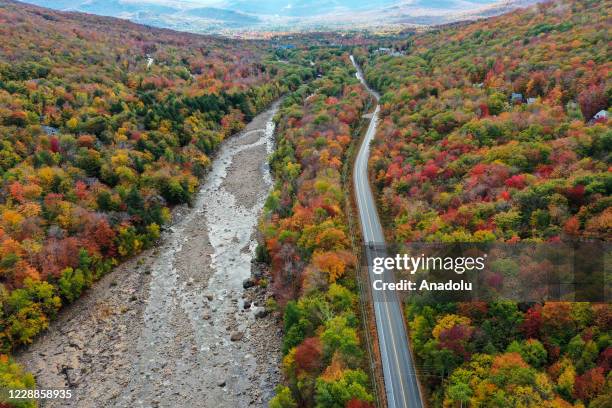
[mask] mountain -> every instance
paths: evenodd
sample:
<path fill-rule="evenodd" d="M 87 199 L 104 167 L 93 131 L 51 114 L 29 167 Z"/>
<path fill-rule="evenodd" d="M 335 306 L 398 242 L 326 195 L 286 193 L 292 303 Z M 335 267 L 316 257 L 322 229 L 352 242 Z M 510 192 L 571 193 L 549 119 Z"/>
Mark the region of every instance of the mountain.
<path fill-rule="evenodd" d="M 191 16 L 222 21 L 230 23 L 231 22 L 238 23 L 244 25 L 257 23 L 261 20 L 257 17 L 253 16 L 230 10 L 210 7 L 204 7 L 200 8 L 190 9 L 184 12 Z"/>
<path fill-rule="evenodd" d="M 393 5 L 397 0 L 373 0 L 375 1 L 362 0 L 271 0 L 263 2 L 255 2 L 251 0 L 231 0 L 228 5 L 229 8 L 252 14 L 289 17 L 296 17 L 305 18 L 322 15 L 328 15 L 340 11 L 356 12 L 366 10 L 375 10 Z"/>
<path fill-rule="evenodd" d="M 169 14 L 179 11 L 177 8 L 153 3 L 141 3 L 118 0 L 32 0 L 26 2 L 28 3 L 60 10 L 78 11 L 107 16 L 118 16 L 126 14 L 131 14 L 144 12 L 148 13 Z"/>
<path fill-rule="evenodd" d="M 173 2 L 166 4 L 157 3 L 145 1 L 141 2 L 121 0 L 29 0 L 28 3 L 64 11 L 76 11 L 105 16 L 124 18 L 134 22 L 162 28 L 171 28 L 186 31 L 205 33 L 210 32 L 218 32 L 228 29 L 244 28 L 256 24 L 260 21 L 258 17 L 231 10 L 213 7 L 194 7 L 193 3 L 181 2 Z"/>
<path fill-rule="evenodd" d="M 532 4 L 539 0 L 399 0 L 273 0 L 256 2 L 252 0 L 50 0 L 26 0 L 30 3 L 59 10 L 69 10 L 123 18 L 147 25 L 201 33 L 223 33 L 230 34 L 248 31 L 308 31 L 374 29 L 412 25 L 428 25 L 441 24 L 462 20 L 469 20 L 501 14 L 516 8 Z"/>

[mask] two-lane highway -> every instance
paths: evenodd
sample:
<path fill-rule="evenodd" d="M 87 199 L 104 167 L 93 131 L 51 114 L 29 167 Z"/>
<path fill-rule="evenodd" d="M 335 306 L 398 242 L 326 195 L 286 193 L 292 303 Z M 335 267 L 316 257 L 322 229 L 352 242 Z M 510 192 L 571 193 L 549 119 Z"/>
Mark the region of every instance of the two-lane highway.
<path fill-rule="evenodd" d="M 379 343 L 388 408 L 422 408 L 423 405 L 413 360 L 410 350 L 400 302 L 397 296 L 386 291 L 372 291 L 372 297 Z M 374 274 L 372 267 L 374 258 L 387 256 L 384 247 L 385 239 L 368 180 L 368 161 L 370 144 L 375 135 L 380 107 L 377 105 L 358 153 L 353 171 L 353 179 L 362 232 L 364 238 L 366 257 L 369 267 L 370 286 L 374 279 L 381 279 L 381 275 Z M 351 54 L 351 60 L 357 71 L 357 77 L 378 102 L 379 96 L 377 92 L 369 88 L 360 69 Z M 383 276 L 387 276 L 393 272 L 388 271 Z"/>

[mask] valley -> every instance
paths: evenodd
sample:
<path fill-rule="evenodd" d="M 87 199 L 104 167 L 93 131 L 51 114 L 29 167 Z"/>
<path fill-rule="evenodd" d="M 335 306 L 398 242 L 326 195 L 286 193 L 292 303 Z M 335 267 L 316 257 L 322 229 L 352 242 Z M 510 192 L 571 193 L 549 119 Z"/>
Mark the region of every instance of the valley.
<path fill-rule="evenodd" d="M 605 261 L 612 256 L 612 60 L 609 52 L 610 0 L 435 1 L 433 15 L 423 1 L 304 1 L 275 2 L 183 0 L 35 1 L 52 9 L 10 0 L 0 0 L 0 407 L 145 407 L 396 408 L 445 407 L 608 408 L 612 394 L 612 309 Z M 392 269 L 384 257 L 440 260 Z M 71 400 L 37 398 L 48 389 L 71 390 Z M 407 275 L 423 282 L 416 292 L 395 283 Z M 34 399 L 7 398 L 8 390 L 30 393 Z M 464 280 L 475 296 L 445 297 L 462 291 Z M 473 271 L 474 254 L 488 261 Z M 393 290 L 378 290 L 376 280 Z M 461 283 L 447 280 L 461 273 Z"/>
<path fill-rule="evenodd" d="M 186 406 L 244 407 L 265 405 L 280 377 L 280 334 L 274 318 L 257 312 L 264 310 L 265 288 L 243 289 L 243 281 L 250 278 L 257 222 L 265 198 L 272 184 L 266 160 L 274 146 L 272 117 L 278 108 L 276 102 L 271 108 L 259 115 L 239 134 L 228 139 L 221 147 L 192 207 L 179 207 L 173 212 L 174 221 L 162 235 L 159 248 L 146 251 L 116 269 L 97 284 L 96 289 L 65 310 L 33 346 L 18 355 L 17 360 L 35 375 L 40 388 L 75 388 L 75 398 L 69 401 L 48 402 L 45 406 L 123 406 L 127 407 Z"/>

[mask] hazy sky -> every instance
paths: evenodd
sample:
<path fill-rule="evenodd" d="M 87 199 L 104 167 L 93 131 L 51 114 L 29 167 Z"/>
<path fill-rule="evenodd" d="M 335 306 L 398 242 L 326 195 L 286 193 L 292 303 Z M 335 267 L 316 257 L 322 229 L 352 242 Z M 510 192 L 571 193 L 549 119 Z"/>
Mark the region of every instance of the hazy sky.
<path fill-rule="evenodd" d="M 418 7 L 439 9 L 440 8 L 462 8 L 469 9 L 488 4 L 499 2 L 501 0 L 366 0 L 327 0 L 324 2 L 330 6 L 341 6 L 349 8 L 358 8 L 363 7 L 365 2 L 369 6 L 386 5 L 400 3 L 405 5 L 410 4 Z M 230 6 L 238 5 L 254 7 L 258 5 L 268 8 L 273 3 L 279 3 L 279 0 L 175 0 L 119 0 L 123 3 L 144 4 L 157 4 L 178 7 L 210 6 L 234 8 Z M 306 0 L 284 0 L 281 2 L 285 4 L 287 8 L 303 5 L 307 5 L 314 2 L 318 4 L 318 1 Z M 74 1 L 78 3 L 87 1 Z"/>

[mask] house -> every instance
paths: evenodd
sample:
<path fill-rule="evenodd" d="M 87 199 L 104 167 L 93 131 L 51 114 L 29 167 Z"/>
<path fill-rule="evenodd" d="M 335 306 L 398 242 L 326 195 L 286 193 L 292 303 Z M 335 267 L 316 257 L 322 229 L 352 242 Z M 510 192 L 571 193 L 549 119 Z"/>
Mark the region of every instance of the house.
<path fill-rule="evenodd" d="M 534 104 L 537 100 L 537 98 L 527 98 L 527 104 L 529 105 Z"/>
<path fill-rule="evenodd" d="M 523 102 L 523 95 L 520 93 L 512 93 L 511 98 L 511 102 L 515 103 L 522 102 Z"/>
<path fill-rule="evenodd" d="M 49 136 L 55 136 L 59 134 L 59 129 L 49 126 L 43 126 L 45 125 L 41 126 L 42 130 Z"/>
<path fill-rule="evenodd" d="M 288 50 L 291 49 L 295 49 L 296 47 L 295 45 L 291 44 L 283 44 L 278 47 L 280 49 Z"/>
<path fill-rule="evenodd" d="M 85 184 L 89 187 L 93 187 L 96 184 L 98 183 L 98 179 L 95 177 L 88 177 L 84 179 Z"/>
<path fill-rule="evenodd" d="M 609 114 L 607 110 L 602 110 L 593 116 L 593 121 L 604 121 L 608 120 L 609 116 Z"/>
<path fill-rule="evenodd" d="M 384 47 L 380 47 L 373 52 L 376 54 L 384 54 L 389 55 L 395 57 L 397 57 L 405 55 L 405 51 L 397 51 L 391 48 Z"/>

